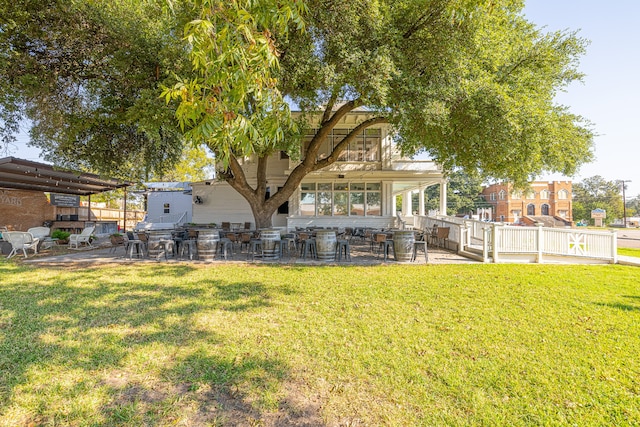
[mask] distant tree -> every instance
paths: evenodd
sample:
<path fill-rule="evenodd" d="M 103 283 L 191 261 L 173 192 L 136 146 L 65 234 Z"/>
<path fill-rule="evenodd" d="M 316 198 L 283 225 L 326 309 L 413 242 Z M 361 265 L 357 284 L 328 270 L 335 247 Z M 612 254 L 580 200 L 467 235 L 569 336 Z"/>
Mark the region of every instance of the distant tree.
<path fill-rule="evenodd" d="M 146 180 L 169 169 L 181 157 L 184 139 L 175 119 L 176 104 L 168 104 L 159 97 L 161 84 L 175 72 L 182 73 L 191 68 L 181 43 L 181 36 L 187 10 L 174 0 L 174 14 L 165 13 L 166 2 L 162 0 L 137 1 L 121 0 L 7 0 L 0 2 L 0 143 L 10 143 L 21 120 L 31 123 L 31 144 L 40 148 L 46 159 L 59 166 L 100 173 L 135 181 Z"/>
<path fill-rule="evenodd" d="M 575 221 L 588 220 L 592 224 L 591 215 L 591 211 L 597 208 L 606 210 L 606 216 L 605 223 L 611 223 L 617 218 L 622 218 L 623 212 L 623 206 L 621 194 L 621 186 L 615 181 L 607 181 L 602 176 L 597 175 L 573 184 L 573 217 Z"/>
<path fill-rule="evenodd" d="M 483 180 L 480 176 L 469 174 L 462 169 L 457 169 L 449 175 L 449 181 L 447 187 L 447 214 L 451 215 L 476 213 L 478 208 L 491 206 L 480 196 L 483 186 Z M 426 195 L 425 210 L 439 210 L 440 191 L 439 186 L 432 186 L 425 189 Z"/>
<path fill-rule="evenodd" d="M 627 201 L 626 205 L 627 211 L 627 216 L 631 217 L 632 216 L 640 216 L 640 195 L 637 195 L 637 196 L 628 200 Z"/>
<path fill-rule="evenodd" d="M 173 168 L 154 180 L 161 181 L 184 182 L 195 182 L 213 178 L 215 169 L 215 159 L 209 156 L 203 147 L 185 147 L 179 162 L 175 164 Z"/>

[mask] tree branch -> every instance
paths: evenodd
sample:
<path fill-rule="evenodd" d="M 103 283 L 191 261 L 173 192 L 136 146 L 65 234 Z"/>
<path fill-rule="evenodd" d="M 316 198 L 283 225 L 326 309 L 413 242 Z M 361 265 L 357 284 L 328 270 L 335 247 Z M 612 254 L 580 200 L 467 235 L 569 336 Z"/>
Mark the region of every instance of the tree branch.
<path fill-rule="evenodd" d="M 309 147 L 306 151 L 304 161 L 300 164 L 307 168 L 311 168 L 316 161 L 317 153 L 320 147 L 328 134 L 338 123 L 345 115 L 362 104 L 362 100 L 359 99 L 349 101 L 344 104 L 326 121 L 322 123 L 320 128 L 311 141 Z"/>
<path fill-rule="evenodd" d="M 407 29 L 403 35 L 403 39 L 408 39 L 414 34 L 424 28 L 436 17 L 441 15 L 444 10 L 444 6 L 440 6 L 434 10 L 427 10 Z"/>
<path fill-rule="evenodd" d="M 376 124 L 384 123 L 388 123 L 388 118 L 380 116 L 369 119 L 362 122 L 355 128 L 334 148 L 332 152 L 327 158 L 317 161 L 313 167 L 312 172 L 328 166 L 336 162 L 341 154 L 356 137 L 358 133 L 362 132 L 365 129 Z"/>

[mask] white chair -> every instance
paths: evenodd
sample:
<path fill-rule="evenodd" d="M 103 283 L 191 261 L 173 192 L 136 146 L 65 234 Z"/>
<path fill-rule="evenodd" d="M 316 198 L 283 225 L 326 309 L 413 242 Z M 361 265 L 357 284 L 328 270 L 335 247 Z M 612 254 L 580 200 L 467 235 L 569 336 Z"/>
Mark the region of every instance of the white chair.
<path fill-rule="evenodd" d="M 12 245 L 12 250 L 7 258 L 10 258 L 15 255 L 20 251 L 22 251 L 25 258 L 27 258 L 27 250 L 32 249 L 34 252 L 34 254 L 37 254 L 37 247 L 40 239 L 34 238 L 32 234 L 28 232 L 15 231 L 13 232 L 3 232 L 2 234 L 4 239 Z"/>
<path fill-rule="evenodd" d="M 93 248 L 91 241 L 91 236 L 95 229 L 94 225 L 83 229 L 83 231 L 79 234 L 71 234 L 69 237 L 69 248 L 79 249 L 81 243 L 87 243 L 88 247 Z"/>
<path fill-rule="evenodd" d="M 31 233 L 33 237 L 39 239 L 40 243 L 39 245 L 39 249 L 47 249 L 51 247 L 53 241 L 49 238 L 50 232 L 50 227 L 39 226 L 37 227 L 28 228 L 27 232 Z"/>

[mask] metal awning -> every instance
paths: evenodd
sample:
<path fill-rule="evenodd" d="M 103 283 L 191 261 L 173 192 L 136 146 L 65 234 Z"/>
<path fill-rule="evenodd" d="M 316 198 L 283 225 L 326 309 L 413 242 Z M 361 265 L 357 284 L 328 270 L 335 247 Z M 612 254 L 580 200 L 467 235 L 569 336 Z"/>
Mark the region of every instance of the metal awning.
<path fill-rule="evenodd" d="M 129 186 L 131 182 L 102 178 L 98 175 L 68 171 L 55 168 L 51 165 L 12 157 L 0 158 L 0 188 L 17 189 L 86 196 Z"/>

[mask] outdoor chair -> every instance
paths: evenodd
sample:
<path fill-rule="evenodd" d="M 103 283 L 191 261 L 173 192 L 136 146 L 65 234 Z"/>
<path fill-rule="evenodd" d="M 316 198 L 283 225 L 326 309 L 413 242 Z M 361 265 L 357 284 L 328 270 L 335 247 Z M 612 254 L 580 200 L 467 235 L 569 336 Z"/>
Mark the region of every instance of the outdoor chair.
<path fill-rule="evenodd" d="M 39 241 L 39 239 L 33 237 L 32 233 L 17 231 L 12 232 L 3 232 L 3 239 L 11 244 L 12 250 L 9 254 L 7 258 L 10 258 L 15 255 L 21 250 L 25 258 L 27 258 L 27 250 L 33 250 L 35 255 L 37 252 L 37 248 Z"/>
<path fill-rule="evenodd" d="M 242 252 L 243 247 L 246 247 L 247 251 L 249 251 L 249 247 L 253 236 L 252 233 L 245 232 L 240 234 L 240 252 Z"/>
<path fill-rule="evenodd" d="M 437 243 L 439 247 L 441 243 L 443 248 L 446 248 L 446 243 L 449 239 L 449 235 L 450 227 L 439 227 L 437 231 Z"/>
<path fill-rule="evenodd" d="M 416 261 L 417 255 L 419 250 L 422 249 L 425 257 L 425 262 L 428 263 L 427 242 L 424 240 L 425 236 L 423 233 L 417 233 L 416 238 L 413 245 L 413 252 L 412 250 L 411 262 Z"/>
<path fill-rule="evenodd" d="M 110 242 L 112 246 L 110 253 L 114 253 L 116 252 L 118 247 L 122 247 L 121 246 L 125 248 L 125 255 L 127 251 L 127 243 L 129 243 L 125 240 L 125 236 L 121 235 L 119 236 L 115 235 L 111 235 L 110 238 Z"/>
<path fill-rule="evenodd" d="M 44 249 L 50 248 L 54 242 L 49 238 L 50 232 L 50 227 L 40 226 L 38 227 L 33 227 L 28 229 L 27 232 L 31 233 L 34 238 L 39 239 L 38 249 L 42 248 L 44 245 Z"/>
<path fill-rule="evenodd" d="M 91 241 L 91 236 L 95 229 L 94 225 L 89 227 L 85 227 L 80 234 L 71 234 L 69 237 L 69 248 L 79 249 L 82 243 L 86 243 L 88 247 L 93 248 Z"/>
<path fill-rule="evenodd" d="M 431 230 L 428 235 L 427 243 L 433 245 L 437 245 L 438 241 L 438 225 L 434 224 Z"/>

